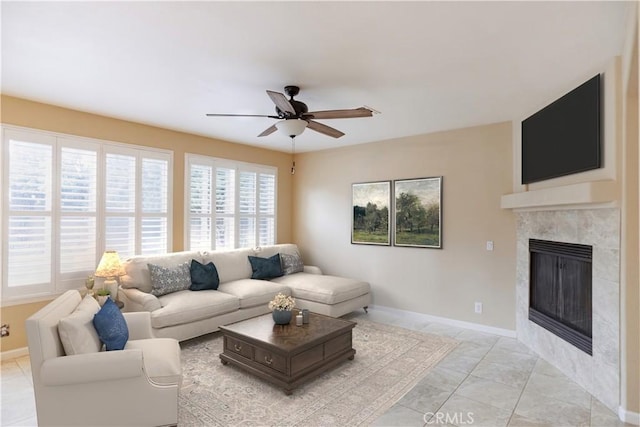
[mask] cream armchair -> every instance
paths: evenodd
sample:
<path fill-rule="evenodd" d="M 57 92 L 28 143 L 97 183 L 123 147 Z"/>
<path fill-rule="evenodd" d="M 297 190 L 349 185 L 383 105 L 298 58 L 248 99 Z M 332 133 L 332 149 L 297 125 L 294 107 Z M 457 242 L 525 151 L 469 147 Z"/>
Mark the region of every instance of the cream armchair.
<path fill-rule="evenodd" d="M 73 312 L 82 300 L 79 291 L 68 291 L 27 319 L 26 325 L 38 421 L 39 426 L 103 425 L 120 426 L 136 425 L 141 426 L 177 425 L 178 407 L 178 392 L 181 380 L 180 349 L 177 340 L 164 338 L 152 338 L 149 312 L 123 313 L 129 330 L 129 339 L 124 350 L 71 355 L 66 355 L 58 333 L 58 322 Z"/>

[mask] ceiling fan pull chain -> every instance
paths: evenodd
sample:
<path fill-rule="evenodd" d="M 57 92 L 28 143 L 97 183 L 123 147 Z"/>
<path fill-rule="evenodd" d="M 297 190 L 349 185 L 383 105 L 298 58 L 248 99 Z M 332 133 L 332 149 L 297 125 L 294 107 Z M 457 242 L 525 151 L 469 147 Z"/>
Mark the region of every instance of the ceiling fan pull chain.
<path fill-rule="evenodd" d="M 295 155 L 295 137 L 293 136 L 291 136 L 292 144 L 292 160 L 291 175 L 294 175 L 295 173 L 295 159 L 294 161 Z"/>

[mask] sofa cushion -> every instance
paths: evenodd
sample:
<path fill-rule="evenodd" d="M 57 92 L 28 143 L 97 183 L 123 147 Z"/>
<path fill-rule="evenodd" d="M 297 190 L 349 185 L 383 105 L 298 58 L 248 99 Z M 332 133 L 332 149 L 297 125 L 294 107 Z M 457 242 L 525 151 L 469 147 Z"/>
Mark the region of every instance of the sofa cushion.
<path fill-rule="evenodd" d="M 188 262 L 190 263 L 193 258 L 202 263 L 202 258 L 199 251 L 187 251 L 160 255 L 142 256 L 136 256 L 129 259 L 124 262 L 123 266 L 125 270 L 126 274 L 120 277 L 120 285 L 125 288 L 137 288 L 144 292 L 150 293 L 152 288 L 151 278 L 148 267 L 149 263 L 159 266 L 166 267 L 174 267 L 179 264 Z"/>
<path fill-rule="evenodd" d="M 107 351 L 119 350 L 123 350 L 129 337 L 128 328 L 125 320 L 120 310 L 111 298 L 108 298 L 101 309 L 94 315 L 93 324 L 101 340 L 105 345 Z"/>
<path fill-rule="evenodd" d="M 161 328 L 174 325 L 190 323 L 199 320 L 213 317 L 237 310 L 240 306 L 238 298 L 232 295 L 212 290 L 207 290 L 196 292 L 185 290 L 158 297 L 163 307 L 151 313 L 151 323 L 154 328 Z"/>
<path fill-rule="evenodd" d="M 276 254 L 268 258 L 264 258 L 252 256 L 248 256 L 252 269 L 252 279 L 267 280 L 277 277 L 283 276 L 280 254 Z"/>
<path fill-rule="evenodd" d="M 143 356 L 143 368 L 146 374 L 155 384 L 168 385 L 180 383 L 181 379 L 180 348 L 178 343 L 175 339 L 169 338 L 154 338 L 129 341 L 125 346 L 125 350 L 134 349 L 138 349 L 142 350 Z"/>
<path fill-rule="evenodd" d="M 211 262 L 205 265 L 202 264 L 196 260 L 192 260 L 190 267 L 191 285 L 188 290 L 194 291 L 198 291 L 210 289 L 211 290 L 217 290 L 219 283 L 219 276 L 215 265 Z"/>
<path fill-rule="evenodd" d="M 283 274 L 286 275 L 292 274 L 304 271 L 304 265 L 301 258 L 299 254 L 292 255 L 284 253 L 280 254 L 282 266 Z"/>
<path fill-rule="evenodd" d="M 87 295 L 71 314 L 61 319 L 58 324 L 58 332 L 65 351 L 66 355 L 73 355 L 99 352 L 102 347 L 102 343 L 93 324 L 93 316 L 100 310 L 100 306 L 93 296 Z"/>
<path fill-rule="evenodd" d="M 276 282 L 290 287 L 292 295 L 296 298 L 332 305 L 364 295 L 370 292 L 370 288 L 369 283 L 357 280 L 333 276 L 302 273 L 297 273 L 273 279 L 271 283 Z"/>
<path fill-rule="evenodd" d="M 281 293 L 287 295 L 291 295 L 290 289 L 285 285 L 263 280 L 244 279 L 225 283 L 220 285 L 218 290 L 227 294 L 233 295 L 239 299 L 240 303 L 240 308 L 248 308 L 264 304 L 265 306 L 273 299 L 276 294 Z"/>
<path fill-rule="evenodd" d="M 203 263 L 213 262 L 218 271 L 220 283 L 228 282 L 233 280 L 246 279 L 250 278 L 252 274 L 252 269 L 248 259 L 249 255 L 253 256 L 256 253 L 251 249 L 236 249 L 238 250 L 220 251 L 206 251 L 202 253 Z"/>

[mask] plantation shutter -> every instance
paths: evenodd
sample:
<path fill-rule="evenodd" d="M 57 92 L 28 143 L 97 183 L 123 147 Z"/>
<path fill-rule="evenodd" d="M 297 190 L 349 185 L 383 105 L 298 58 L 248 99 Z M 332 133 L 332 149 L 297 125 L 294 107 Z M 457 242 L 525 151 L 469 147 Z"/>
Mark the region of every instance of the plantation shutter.
<path fill-rule="evenodd" d="M 259 173 L 259 246 L 275 244 L 275 209 L 276 199 L 275 174 Z"/>
<path fill-rule="evenodd" d="M 122 260 L 135 255 L 135 240 L 136 176 L 136 156 L 130 155 L 108 153 L 106 157 L 105 228 L 105 249 L 117 251 Z"/>
<path fill-rule="evenodd" d="M 202 156 L 186 154 L 186 175 L 189 205 L 187 211 L 189 229 L 185 245 L 189 250 L 227 249 L 275 244 L 276 190 L 276 169 Z M 211 198 L 215 193 L 215 206 L 211 208 Z M 214 237 L 210 228 L 215 223 Z"/>
<path fill-rule="evenodd" d="M 142 157 L 142 201 L 140 253 L 144 255 L 165 253 L 168 249 L 168 226 L 167 222 L 168 208 L 167 198 L 168 196 L 168 161 L 163 159 L 146 158 Z"/>
<path fill-rule="evenodd" d="M 53 144 L 28 142 L 18 139 L 9 139 L 8 188 L 8 201 L 9 205 L 7 239 L 7 284 L 9 288 L 30 285 L 48 285 L 52 280 L 52 255 L 51 238 L 52 234 L 53 150 Z"/>
<path fill-rule="evenodd" d="M 257 175 L 255 172 L 251 172 L 241 171 L 239 182 L 239 218 L 240 222 L 239 227 L 239 247 L 256 247 L 256 225 Z"/>
<path fill-rule="evenodd" d="M 84 273 L 95 269 L 96 251 L 97 244 L 96 240 L 97 186 L 97 151 L 62 147 L 60 153 L 61 162 L 60 169 L 60 235 L 59 240 L 60 256 L 60 269 L 61 279 L 77 277 Z"/>
<path fill-rule="evenodd" d="M 213 198 L 213 167 L 211 166 L 196 164 L 190 165 L 190 177 L 189 186 L 190 196 L 189 200 L 190 250 L 207 250 L 212 248 L 212 223 L 211 219 Z"/>
<path fill-rule="evenodd" d="M 2 181 L 2 244 L 0 274 L 2 302 L 30 296 L 54 295 L 68 289 L 76 289 L 82 287 L 87 276 L 95 271 L 98 260 L 105 249 L 117 250 L 123 258 L 140 253 L 163 253 L 169 250 L 171 235 L 171 152 L 143 147 L 135 148 L 108 142 L 2 125 L 2 166 L 0 170 Z"/>
<path fill-rule="evenodd" d="M 215 185 L 216 191 L 216 202 L 215 219 L 216 223 L 215 240 L 215 249 L 231 249 L 235 248 L 236 237 L 235 236 L 235 213 L 236 207 L 235 192 L 235 185 L 236 173 L 235 169 L 224 167 L 216 167 L 216 181 Z"/>

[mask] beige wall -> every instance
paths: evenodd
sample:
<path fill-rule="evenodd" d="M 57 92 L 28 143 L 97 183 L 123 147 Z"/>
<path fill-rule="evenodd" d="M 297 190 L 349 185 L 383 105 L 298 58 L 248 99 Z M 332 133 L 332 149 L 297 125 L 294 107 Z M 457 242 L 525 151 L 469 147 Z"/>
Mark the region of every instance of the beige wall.
<path fill-rule="evenodd" d="M 0 345 L 0 352 L 3 352 L 20 348 L 26 347 L 27 343 L 25 325 L 25 320 L 31 315 L 46 305 L 50 301 L 43 301 L 39 302 L 5 307 L 2 307 L 0 314 L 0 322 L 3 324 L 10 323 L 10 336 L 1 338 Z"/>
<path fill-rule="evenodd" d="M 252 147 L 164 129 L 30 101 L 18 98 L 2 95 L 1 100 L 0 119 L 1 123 L 112 141 L 173 150 L 173 251 L 180 251 L 184 246 L 184 153 L 191 153 L 274 166 L 278 168 L 278 209 L 277 242 L 290 242 L 292 238 L 291 224 L 292 220 L 292 181 L 290 173 L 291 155 L 286 153 Z M 2 308 L 2 321 L 11 323 L 12 337 L 2 339 L 2 350 L 6 351 L 26 345 L 26 341 L 20 332 L 25 319 L 39 308 L 39 304 L 27 304 Z"/>
<path fill-rule="evenodd" d="M 301 248 L 305 262 L 318 265 L 328 274 L 344 275 L 369 281 L 373 289 L 374 304 L 513 330 L 515 326 L 515 220 L 512 212 L 500 209 L 500 196 L 512 191 L 512 162 L 511 123 L 502 123 L 297 155 L 293 194 L 294 208 L 294 240 Z M 350 244 L 351 214 L 351 183 L 435 176 L 443 177 L 443 250 L 357 245 Z M 483 314 L 474 314 L 474 301 L 481 301 L 484 306 Z M 487 240 L 495 241 L 495 250 L 491 252 L 485 250 Z"/>

